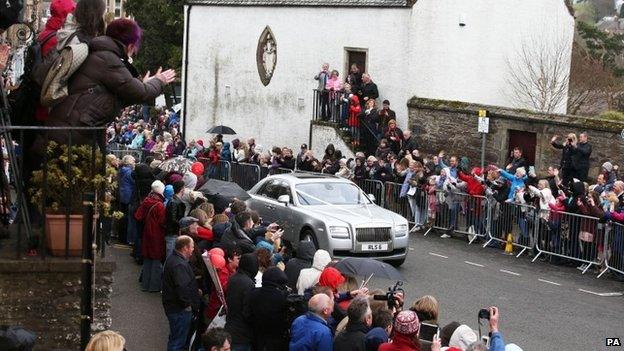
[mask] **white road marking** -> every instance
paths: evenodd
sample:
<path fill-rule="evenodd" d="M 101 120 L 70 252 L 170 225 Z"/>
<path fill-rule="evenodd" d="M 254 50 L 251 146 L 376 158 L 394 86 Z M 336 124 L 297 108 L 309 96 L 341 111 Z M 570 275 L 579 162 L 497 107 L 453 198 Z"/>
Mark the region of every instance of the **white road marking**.
<path fill-rule="evenodd" d="M 539 278 L 538 281 L 554 285 L 558 286 L 562 286 L 560 285 L 562 284 L 551 281 Z"/>
<path fill-rule="evenodd" d="M 507 270 L 500 269 L 499 271 L 505 273 L 517 276 L 521 276 L 521 274 Z"/>
<path fill-rule="evenodd" d="M 484 265 L 468 261 L 463 261 L 467 264 L 479 267 L 484 267 Z"/>
<path fill-rule="evenodd" d="M 430 255 L 443 258 L 448 259 L 448 256 L 443 256 L 445 255 L 438 254 L 431 252 L 429 252 Z"/>
<path fill-rule="evenodd" d="M 415 249 L 413 247 L 409 247 L 409 251 L 414 251 Z"/>
<path fill-rule="evenodd" d="M 620 296 L 624 295 L 624 293 L 622 292 L 615 292 L 603 293 L 599 293 L 592 291 L 587 290 L 578 288 L 580 289 L 577 290 L 579 291 L 591 294 L 598 296 L 605 297 Z"/>

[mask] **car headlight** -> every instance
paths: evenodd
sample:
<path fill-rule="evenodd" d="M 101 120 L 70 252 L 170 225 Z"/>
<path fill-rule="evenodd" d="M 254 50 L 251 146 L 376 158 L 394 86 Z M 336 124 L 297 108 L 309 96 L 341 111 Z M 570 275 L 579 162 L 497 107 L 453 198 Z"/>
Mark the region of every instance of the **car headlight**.
<path fill-rule="evenodd" d="M 408 224 L 400 224 L 395 226 L 395 236 L 397 237 L 401 237 L 407 235 L 408 231 Z"/>
<path fill-rule="evenodd" d="M 335 226 L 331 226 L 330 225 L 329 230 L 331 237 L 336 238 L 348 239 L 349 237 L 349 229 L 346 227 Z"/>

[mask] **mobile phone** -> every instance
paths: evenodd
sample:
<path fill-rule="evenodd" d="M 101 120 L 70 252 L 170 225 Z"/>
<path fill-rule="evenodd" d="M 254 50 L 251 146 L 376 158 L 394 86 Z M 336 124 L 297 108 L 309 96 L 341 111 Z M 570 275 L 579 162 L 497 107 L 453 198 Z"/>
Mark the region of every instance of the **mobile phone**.
<path fill-rule="evenodd" d="M 440 328 L 436 325 L 425 323 L 421 323 L 420 328 L 419 335 L 419 339 L 431 342 L 433 342 L 434 336 L 436 335 L 439 337 Z"/>

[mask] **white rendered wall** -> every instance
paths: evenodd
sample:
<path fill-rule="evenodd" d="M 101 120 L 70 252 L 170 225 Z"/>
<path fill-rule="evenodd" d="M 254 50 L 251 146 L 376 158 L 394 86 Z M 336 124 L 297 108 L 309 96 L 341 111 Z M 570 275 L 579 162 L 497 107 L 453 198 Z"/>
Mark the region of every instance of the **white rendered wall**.
<path fill-rule="evenodd" d="M 268 7 L 223 7 L 193 6 L 190 16 L 188 84 L 186 97 L 187 139 L 207 137 L 205 131 L 212 125 L 224 124 L 233 128 L 242 139 L 255 135 L 257 142 L 268 148 L 272 145 L 286 145 L 297 151 L 301 143 L 308 142 L 313 99 L 312 90 L 318 86 L 314 78 L 324 61 L 330 63 L 330 69 L 337 69 L 344 80 L 345 47 L 368 48 L 368 69 L 378 86 L 382 99 L 390 99 L 402 126 L 407 123 L 406 101 L 410 95 L 407 88 L 407 53 L 409 9 L 381 9 Z M 256 50 L 259 37 L 267 24 L 272 29 L 277 45 L 277 63 L 271 82 L 266 88 L 259 79 L 256 61 Z"/>
<path fill-rule="evenodd" d="M 517 54 L 523 44 L 540 43 L 548 48 L 560 43 L 571 45 L 574 33 L 574 20 L 562 0 L 418 0 L 413 8 L 410 29 L 410 75 L 411 89 L 415 96 L 435 99 L 464 101 L 499 106 L 532 109 L 532 106 L 515 104 L 508 83 L 508 59 L 513 67 L 517 59 Z M 556 112 L 565 113 L 567 98 L 558 107 Z M 459 26 L 460 18 L 465 19 L 465 26 Z"/>
<path fill-rule="evenodd" d="M 275 145 L 288 146 L 296 150 L 309 139 L 309 123 L 312 116 L 312 91 L 318 84 L 313 78 L 323 62 L 338 70 L 343 80 L 345 75 L 345 48 L 362 48 L 368 50 L 367 70 L 379 88 L 381 100 L 390 99 L 400 127 L 405 128 L 407 123 L 407 100 L 413 96 L 437 99 L 454 100 L 509 107 L 532 108 L 516 105 L 510 93 L 508 83 L 508 60 L 513 64 L 521 43 L 536 41 L 548 45 L 556 41 L 572 42 L 574 22 L 562 0 L 418 0 L 413 8 L 378 9 L 374 8 L 273 7 L 254 7 L 192 6 L 190 16 L 188 68 L 185 118 L 187 139 L 207 138 L 205 132 L 210 126 L 222 124 L 235 128 L 240 138 L 254 137 L 266 148 Z M 277 45 L 277 63 L 271 83 L 265 87 L 259 79 L 256 61 L 256 50 L 259 37 L 267 24 L 272 29 Z M 459 27 L 460 16 L 464 18 L 467 26 Z M 564 101 L 556 112 L 566 112 Z"/>

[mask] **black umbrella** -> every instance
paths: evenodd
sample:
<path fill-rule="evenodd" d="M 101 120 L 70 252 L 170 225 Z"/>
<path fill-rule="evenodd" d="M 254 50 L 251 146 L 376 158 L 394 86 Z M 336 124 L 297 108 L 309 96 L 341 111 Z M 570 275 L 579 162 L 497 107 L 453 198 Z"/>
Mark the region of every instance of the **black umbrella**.
<path fill-rule="evenodd" d="M 208 196 L 212 197 L 217 196 L 231 201 L 235 198 L 244 201 L 250 198 L 249 194 L 237 184 L 232 182 L 228 182 L 215 179 L 210 179 L 197 191 L 199 191 Z"/>
<path fill-rule="evenodd" d="M 226 126 L 220 125 L 219 126 L 215 126 L 211 128 L 206 132 L 209 133 L 216 134 L 229 135 L 233 135 L 238 134 L 231 128 Z"/>
<path fill-rule="evenodd" d="M 379 278 L 385 278 L 391 280 L 395 280 L 404 281 L 402 274 L 394 267 L 387 263 L 370 258 L 360 258 L 350 257 L 342 260 L 335 265 L 335 268 L 342 273 L 347 275 L 368 277 L 372 275 Z"/>

